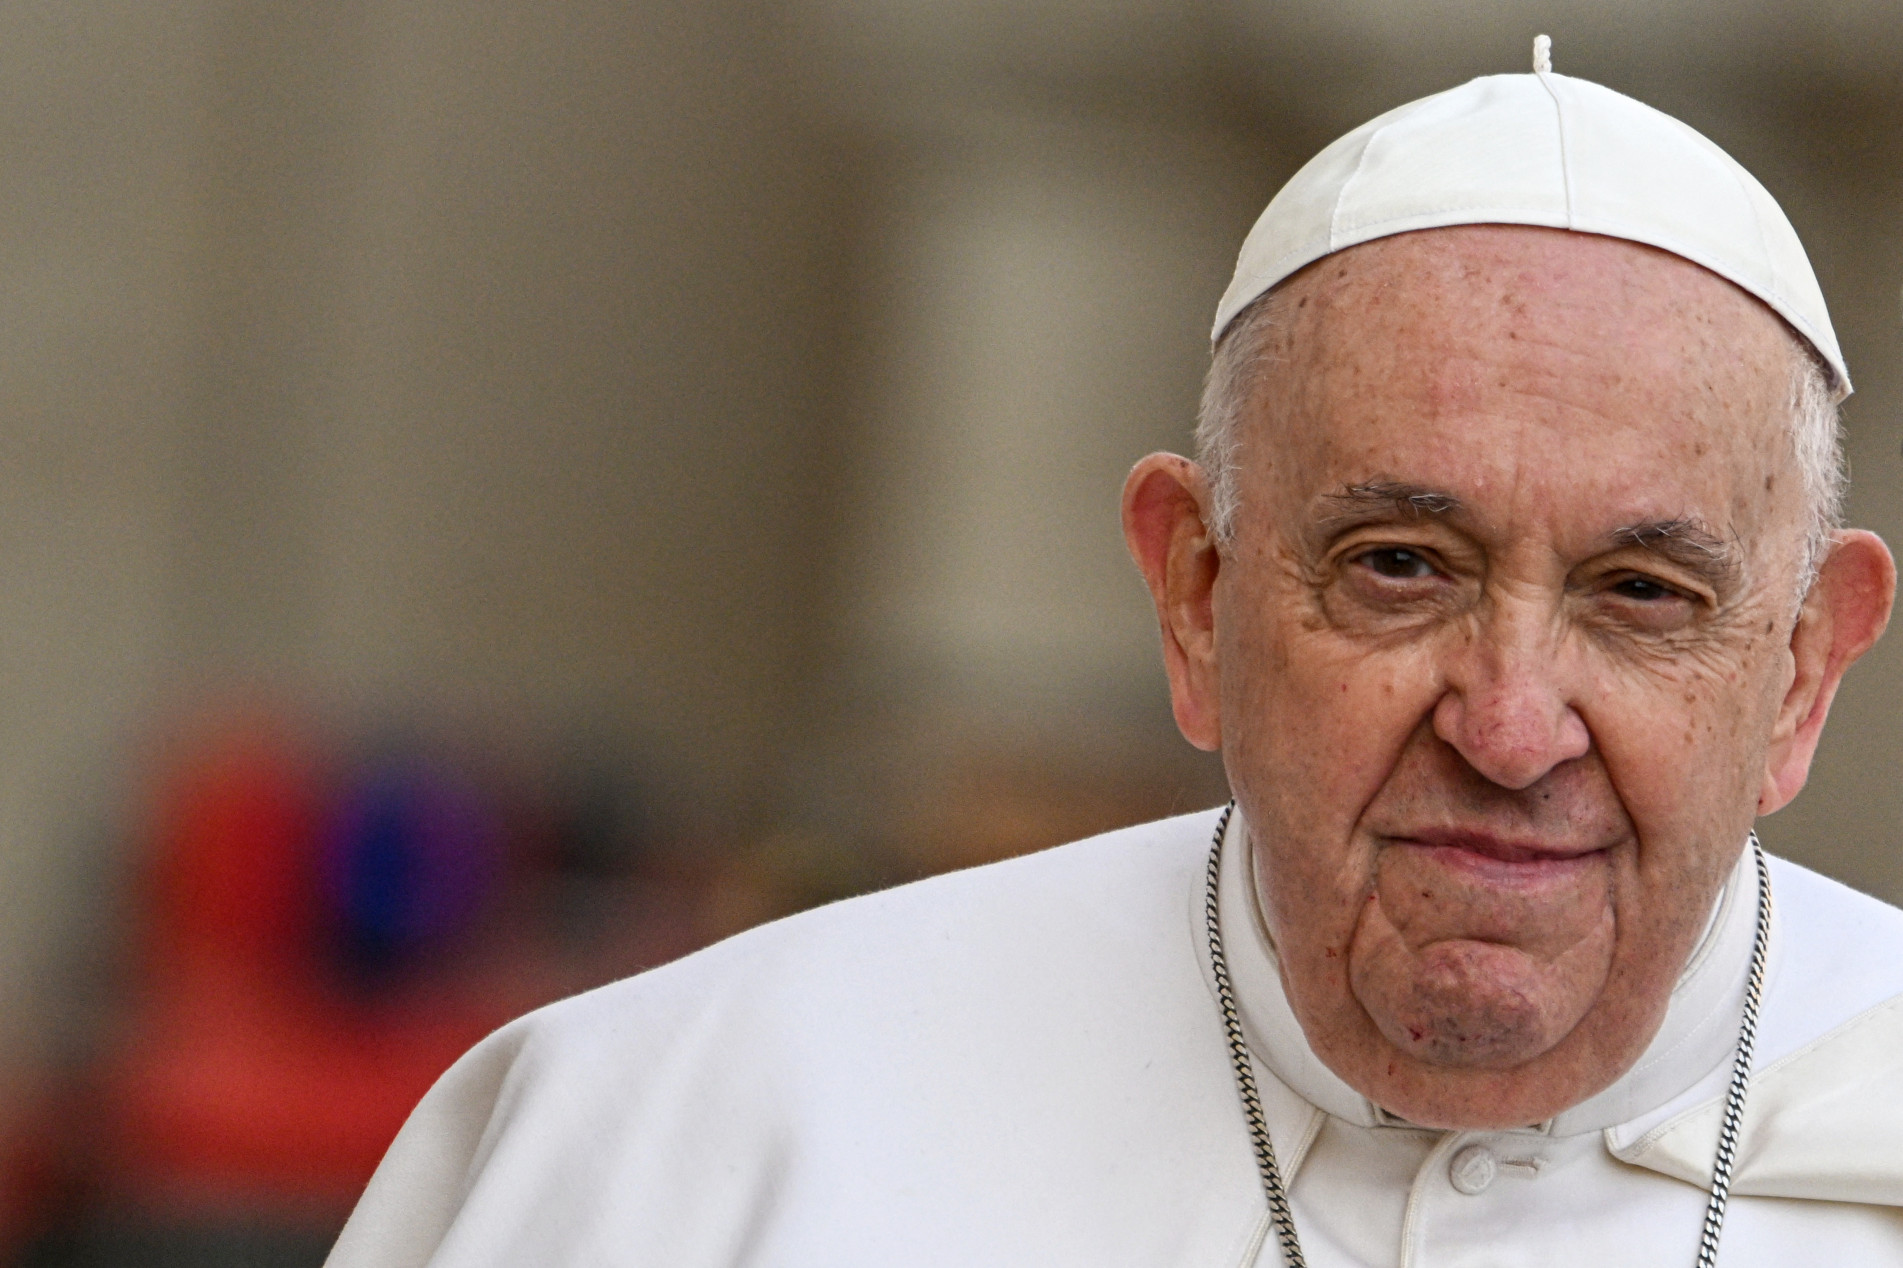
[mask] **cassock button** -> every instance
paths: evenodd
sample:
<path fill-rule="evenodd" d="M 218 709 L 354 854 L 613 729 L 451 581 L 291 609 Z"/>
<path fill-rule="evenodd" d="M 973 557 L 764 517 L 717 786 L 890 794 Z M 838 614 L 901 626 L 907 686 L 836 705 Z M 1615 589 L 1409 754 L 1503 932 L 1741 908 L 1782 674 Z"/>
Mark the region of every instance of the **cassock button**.
<path fill-rule="evenodd" d="M 1449 1181 L 1458 1192 L 1468 1195 L 1478 1195 L 1490 1187 L 1498 1173 L 1498 1161 L 1493 1151 L 1484 1145 L 1470 1145 L 1457 1152 L 1449 1162 Z"/>

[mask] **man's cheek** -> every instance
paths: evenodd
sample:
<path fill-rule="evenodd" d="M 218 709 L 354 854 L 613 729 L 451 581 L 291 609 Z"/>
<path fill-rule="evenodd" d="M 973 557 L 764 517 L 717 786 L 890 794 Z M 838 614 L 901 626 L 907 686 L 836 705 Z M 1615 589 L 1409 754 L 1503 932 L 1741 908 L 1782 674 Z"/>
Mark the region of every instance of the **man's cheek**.
<path fill-rule="evenodd" d="M 1279 849 L 1270 858 L 1257 857 L 1258 889 L 1267 921 L 1280 955 L 1289 990 L 1309 1009 L 1335 1010 L 1347 1001 L 1349 974 L 1357 929 L 1370 896 L 1367 869 L 1342 866 L 1344 860 L 1313 851 Z"/>
<path fill-rule="evenodd" d="M 1762 762 L 1769 715 L 1762 702 L 1719 691 L 1710 683 L 1684 679 L 1602 695 L 1588 714 L 1587 723 L 1616 791 L 1634 822 L 1642 842 L 1659 844 L 1689 833 L 1702 837 L 1713 827 L 1712 815 L 1732 815 L 1731 808 L 1748 802 Z M 1746 823 L 1739 823 L 1735 834 L 1724 824 L 1724 834 L 1741 836 Z"/>
<path fill-rule="evenodd" d="M 1430 715 L 1441 693 L 1440 676 L 1426 656 L 1410 652 L 1321 657 L 1306 678 L 1305 691 L 1287 708 L 1298 745 L 1306 749 L 1339 799 L 1334 804 L 1358 816 L 1386 782 L 1410 738 Z"/>

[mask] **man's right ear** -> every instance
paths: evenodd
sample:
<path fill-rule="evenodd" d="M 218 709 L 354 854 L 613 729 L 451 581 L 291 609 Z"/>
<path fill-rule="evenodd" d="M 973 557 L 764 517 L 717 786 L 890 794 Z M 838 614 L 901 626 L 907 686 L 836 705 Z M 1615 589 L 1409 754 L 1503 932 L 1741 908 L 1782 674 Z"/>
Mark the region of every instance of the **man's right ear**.
<path fill-rule="evenodd" d="M 1222 562 L 1215 538 L 1208 525 L 1210 502 L 1207 480 L 1201 468 L 1186 457 L 1155 452 L 1137 463 L 1126 480 L 1122 502 L 1122 520 L 1128 549 L 1147 582 L 1157 612 L 1175 719 L 1183 735 L 1198 748 L 1214 751 L 1221 745 L 1220 703 L 1214 623 L 1214 589 Z"/>

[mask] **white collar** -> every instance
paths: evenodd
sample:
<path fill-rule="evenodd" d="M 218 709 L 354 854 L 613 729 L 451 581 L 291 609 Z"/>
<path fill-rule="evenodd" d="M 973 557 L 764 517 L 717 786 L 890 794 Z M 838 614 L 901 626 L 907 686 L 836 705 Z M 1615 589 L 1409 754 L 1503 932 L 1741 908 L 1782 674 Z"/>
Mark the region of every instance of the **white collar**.
<path fill-rule="evenodd" d="M 1635 1065 L 1610 1086 L 1534 1130 L 1561 1136 L 1599 1131 L 1654 1112 L 1723 1071 L 1734 1054 L 1755 925 L 1757 878 L 1746 851 L 1721 890 L 1712 916 L 1675 987 L 1661 1029 Z M 1239 810 L 1231 815 L 1225 838 L 1218 899 L 1226 952 L 1245 1033 L 1256 1057 L 1296 1094 L 1334 1117 L 1363 1126 L 1393 1125 L 1400 1122 L 1335 1075 L 1311 1050 L 1284 995 L 1276 955 L 1257 903 L 1247 832 Z M 1207 976 L 1207 944 L 1200 939 Z"/>

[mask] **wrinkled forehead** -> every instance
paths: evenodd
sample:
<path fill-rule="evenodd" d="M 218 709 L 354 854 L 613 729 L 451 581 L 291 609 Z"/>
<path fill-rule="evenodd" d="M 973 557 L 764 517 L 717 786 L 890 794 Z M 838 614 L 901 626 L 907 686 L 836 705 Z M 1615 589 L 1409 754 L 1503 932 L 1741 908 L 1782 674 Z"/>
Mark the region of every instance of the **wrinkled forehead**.
<path fill-rule="evenodd" d="M 1708 503 L 1705 513 L 1762 526 L 1772 515 L 1774 498 L 1792 464 L 1790 391 L 1802 345 L 1772 310 L 1733 284 L 1677 256 L 1626 241 L 1566 231 L 1510 226 L 1462 226 L 1401 235 L 1356 246 L 1318 262 L 1279 287 L 1265 312 L 1256 402 L 1285 474 L 1317 489 L 1283 489 L 1299 496 L 1345 480 L 1461 478 L 1481 502 L 1507 485 L 1547 496 L 1553 487 L 1603 495 L 1610 484 L 1655 502 L 1679 497 Z"/>
<path fill-rule="evenodd" d="M 1654 374 L 1719 371 L 1729 365 L 1786 375 L 1801 342 L 1785 323 L 1755 296 L 1689 260 L 1649 246 L 1592 234 L 1525 226 L 1481 225 L 1424 230 L 1361 244 L 1316 262 L 1276 289 L 1285 324 L 1311 338 L 1369 339 L 1407 324 L 1439 321 L 1449 330 L 1512 340 L 1559 335 L 1583 356 L 1599 351 L 1641 356 L 1640 367 Z"/>

